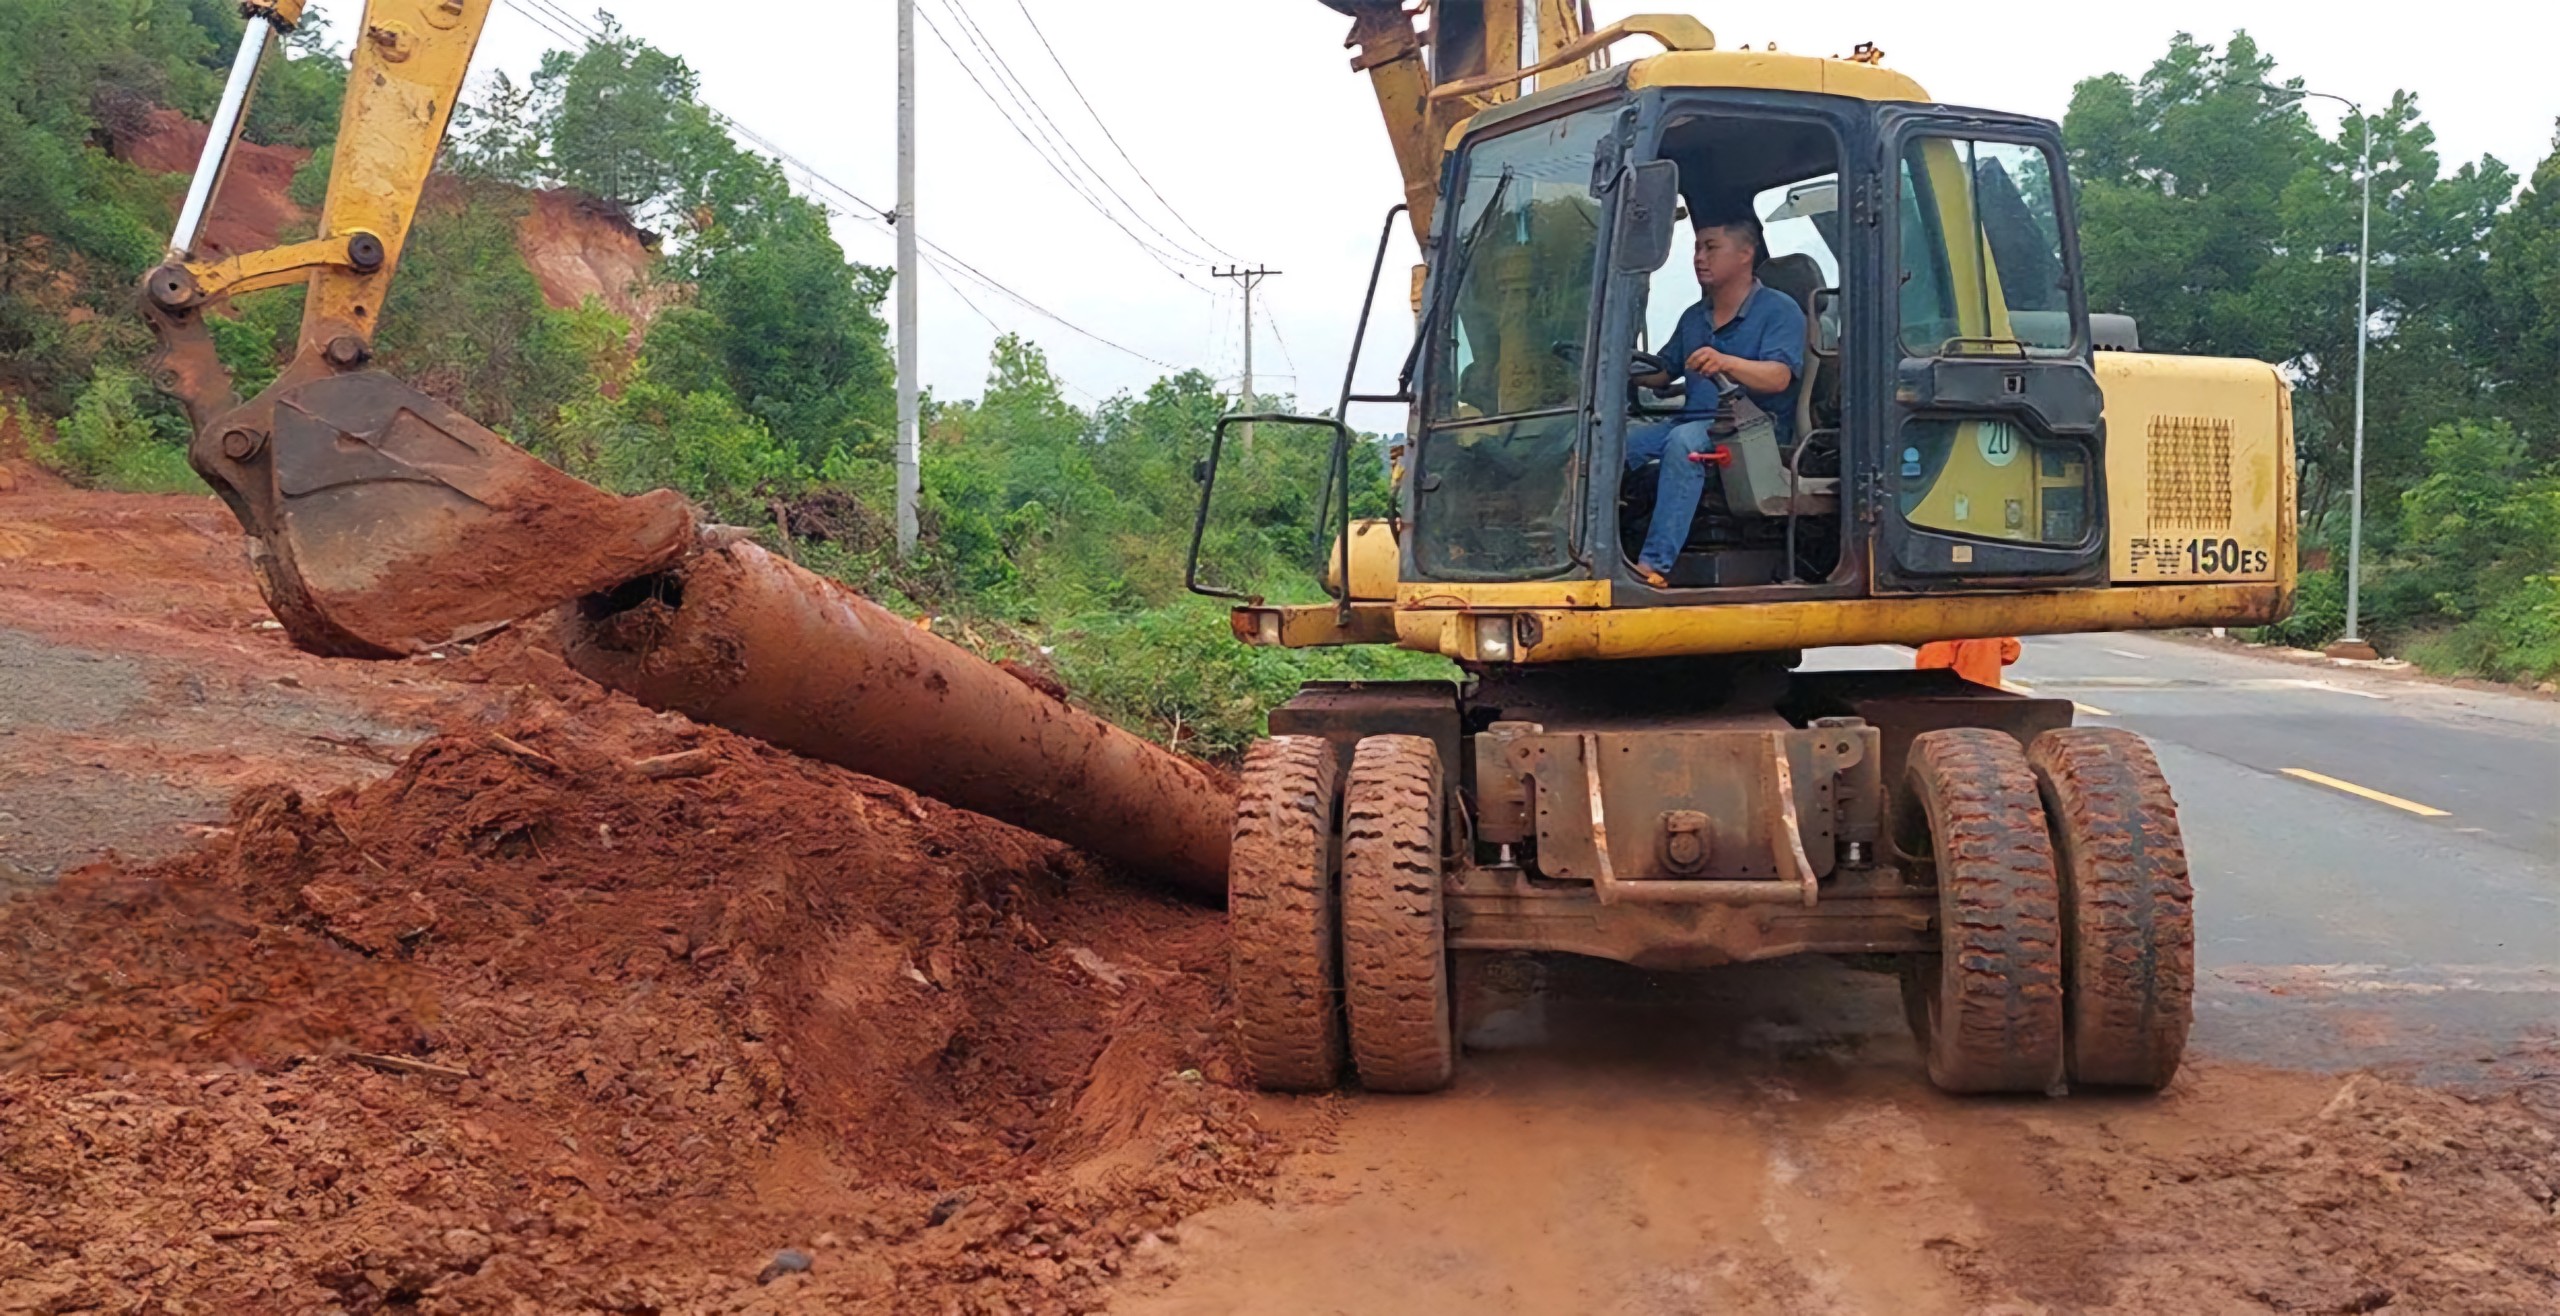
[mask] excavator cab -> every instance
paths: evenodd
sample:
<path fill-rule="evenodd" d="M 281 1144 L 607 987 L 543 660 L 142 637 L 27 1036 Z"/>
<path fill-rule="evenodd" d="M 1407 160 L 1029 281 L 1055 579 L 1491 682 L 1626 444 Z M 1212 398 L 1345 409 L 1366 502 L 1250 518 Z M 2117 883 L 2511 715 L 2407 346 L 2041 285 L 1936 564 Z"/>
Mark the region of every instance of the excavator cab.
<path fill-rule="evenodd" d="M 2055 130 L 2038 120 L 1815 95 L 1672 88 L 1631 95 L 1602 87 L 1579 103 L 1534 97 L 1479 117 L 1456 153 L 1425 322 L 1405 579 L 1459 583 L 1599 579 L 1633 607 L 1720 599 L 1831 598 L 1929 590 L 1947 583 L 2084 584 L 2104 580 L 2101 411 Z M 1633 430 L 1701 409 L 1633 382 L 1677 367 L 1650 352 L 1701 294 L 1675 214 L 1708 221 L 1748 211 L 1764 226 L 1760 279 L 1804 311 L 1803 367 L 1765 409 L 1729 388 L 1718 409 L 1712 478 L 1666 589 L 1649 588 L 1631 570 L 1631 549 L 1650 525 L 1655 467 L 1620 460 Z M 1852 516 L 1864 491 L 1872 517 Z"/>

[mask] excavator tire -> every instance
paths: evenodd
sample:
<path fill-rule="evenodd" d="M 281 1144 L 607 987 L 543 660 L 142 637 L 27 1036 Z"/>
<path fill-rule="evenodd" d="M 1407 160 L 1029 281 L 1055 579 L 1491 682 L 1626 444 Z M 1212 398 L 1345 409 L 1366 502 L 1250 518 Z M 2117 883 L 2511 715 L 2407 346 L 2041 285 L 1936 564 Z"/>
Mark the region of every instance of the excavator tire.
<path fill-rule="evenodd" d="M 2191 882 L 2173 797 L 2149 747 L 2140 737 L 2114 728 L 2062 728 L 2039 735 L 2028 752 L 2049 818 L 2062 887 L 2068 1071 L 2072 1083 L 2157 1090 L 2172 1080 L 2192 1022 L 2194 948 Z"/>
<path fill-rule="evenodd" d="M 1345 1051 L 1341 1006 L 1335 830 L 1340 794 L 1336 751 L 1321 737 L 1281 735 L 1252 745 L 1242 770 L 1229 870 L 1228 908 L 1231 933 L 1231 982 L 1245 1060 L 1257 1085 L 1271 1091 L 1310 1092 L 1333 1088 L 1342 1067 Z"/>
<path fill-rule="evenodd" d="M 1345 791 L 1342 861 L 1345 994 L 1353 1060 L 1363 1086 L 1372 1091 L 1419 1093 L 1444 1088 L 1453 1076 L 1456 1052 L 1442 898 L 1442 768 L 1432 739 L 1388 734 L 1359 741 Z"/>
<path fill-rule="evenodd" d="M 1903 850 L 1932 857 L 1938 891 L 1940 952 L 1912 966 L 1903 978 L 1906 1002 L 1936 1087 L 1960 1093 L 2039 1093 L 2060 1091 L 2065 1075 L 2064 979 L 2059 880 L 2034 774 L 2019 742 L 2001 731 L 1965 727 L 1924 733 L 1911 743 L 1905 784 L 1894 814 Z"/>

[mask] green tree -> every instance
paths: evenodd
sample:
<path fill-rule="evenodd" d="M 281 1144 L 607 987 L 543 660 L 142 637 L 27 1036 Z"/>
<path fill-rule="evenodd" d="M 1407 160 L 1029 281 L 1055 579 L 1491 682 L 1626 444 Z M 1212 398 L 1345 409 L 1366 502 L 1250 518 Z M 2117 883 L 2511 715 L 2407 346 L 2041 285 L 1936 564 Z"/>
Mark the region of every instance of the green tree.
<path fill-rule="evenodd" d="M 2488 239 L 2488 259 L 2484 279 L 2488 292 L 2488 314 L 2477 338 L 2486 351 L 2495 403 L 2526 436 L 2529 449 L 2541 464 L 2560 463 L 2560 131 L 2555 131 L 2552 153 L 2537 168 L 2527 188 L 2495 222 Z"/>
<path fill-rule="evenodd" d="M 2352 427 L 2357 329 L 2355 314 L 2364 119 L 2350 114 L 2333 139 L 2315 132 L 2294 92 L 2268 89 L 2278 81 L 2275 62 L 2242 32 L 2219 51 L 2184 34 L 2138 79 L 2110 74 L 2079 83 L 2063 127 L 2078 190 L 2087 281 L 2093 306 L 2133 313 L 2153 350 L 2250 357 L 2282 364 L 2297 380 L 2297 442 L 2307 468 L 2302 506 L 2315 534 L 2343 503 Z M 2413 96 L 2400 92 L 2373 117 L 2374 216 L 2367 439 L 2368 497 L 2406 487 L 2423 473 L 2424 438 L 2433 427 L 2481 410 L 2487 381 L 2480 363 L 2490 283 L 2480 255 L 2515 180 L 2494 158 L 2444 171 Z"/>
<path fill-rule="evenodd" d="M 403 252 L 398 290 L 385 304 L 375 346 L 383 368 L 548 458 L 578 470 L 594 455 L 567 449 L 559 442 L 561 409 L 597 391 L 623 367 L 615 358 L 627 352 L 628 324 L 609 314 L 551 309 L 517 242 L 518 222 L 528 205 L 520 192 L 492 184 L 471 184 L 422 209 Z"/>

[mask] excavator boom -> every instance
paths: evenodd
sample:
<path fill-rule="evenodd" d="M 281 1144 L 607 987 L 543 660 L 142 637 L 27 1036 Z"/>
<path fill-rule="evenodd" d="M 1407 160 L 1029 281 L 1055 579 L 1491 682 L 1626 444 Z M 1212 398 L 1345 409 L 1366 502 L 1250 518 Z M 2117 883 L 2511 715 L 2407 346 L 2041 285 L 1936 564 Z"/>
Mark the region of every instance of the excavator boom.
<path fill-rule="evenodd" d="M 234 512 L 249 538 L 258 581 L 269 605 L 297 645 L 316 653 L 370 658 L 418 652 L 476 634 L 670 564 L 693 543 L 695 525 L 686 503 L 672 492 L 620 498 L 562 473 L 455 410 L 368 366 L 384 301 L 493 0 L 369 0 L 355 45 L 318 237 L 271 249 L 199 260 L 198 239 L 268 42 L 300 21 L 303 0 L 251 0 L 248 29 L 164 263 L 145 277 L 142 307 L 158 341 L 154 376 L 185 405 L 196 432 L 189 462 Z M 204 314 L 225 297 L 301 282 L 308 290 L 295 356 L 270 387 L 243 403 L 217 357 Z"/>

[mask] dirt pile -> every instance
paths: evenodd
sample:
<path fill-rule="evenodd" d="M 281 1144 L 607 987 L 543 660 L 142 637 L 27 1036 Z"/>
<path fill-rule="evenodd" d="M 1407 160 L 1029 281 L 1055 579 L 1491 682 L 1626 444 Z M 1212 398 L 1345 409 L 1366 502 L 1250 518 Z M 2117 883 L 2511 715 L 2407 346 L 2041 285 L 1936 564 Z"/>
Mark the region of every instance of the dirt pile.
<path fill-rule="evenodd" d="M 603 694 L 536 646 L 514 641 L 484 648 L 474 675 L 524 688 L 497 728 L 429 739 L 383 780 L 314 799 L 279 787 L 249 791 L 205 848 L 151 868 L 90 867 L 0 916 L 0 1310 L 140 1309 L 167 1299 L 250 1310 L 868 1310 L 1082 1310 L 1129 1250 L 1194 1207 L 1255 1190 L 1279 1154 L 1246 1113 L 1222 1027 L 1223 926 L 1217 914 L 1131 892 L 1057 844 Z"/>
<path fill-rule="evenodd" d="M 575 308 L 592 296 L 633 324 L 635 331 L 646 328 L 659 309 L 681 290 L 675 285 L 651 280 L 658 259 L 657 240 L 589 196 L 570 189 L 534 191 L 517 227 L 520 247 L 550 306 Z"/>
<path fill-rule="evenodd" d="M 2313 1115 L 2167 1152 L 2143 1149 L 2102 1130 L 2096 1141 L 2048 1149 L 2058 1197 L 2085 1205 L 2078 1232 L 2105 1238 L 2108 1265 L 2073 1268 L 2105 1280 L 2110 1311 L 2194 1310 L 2201 1296 L 2238 1297 L 2274 1312 L 2531 1313 L 2549 1311 L 2560 1290 L 2560 1109 L 2549 1086 L 2486 1096 L 2415 1087 L 2364 1074 L 2347 1078 Z"/>

